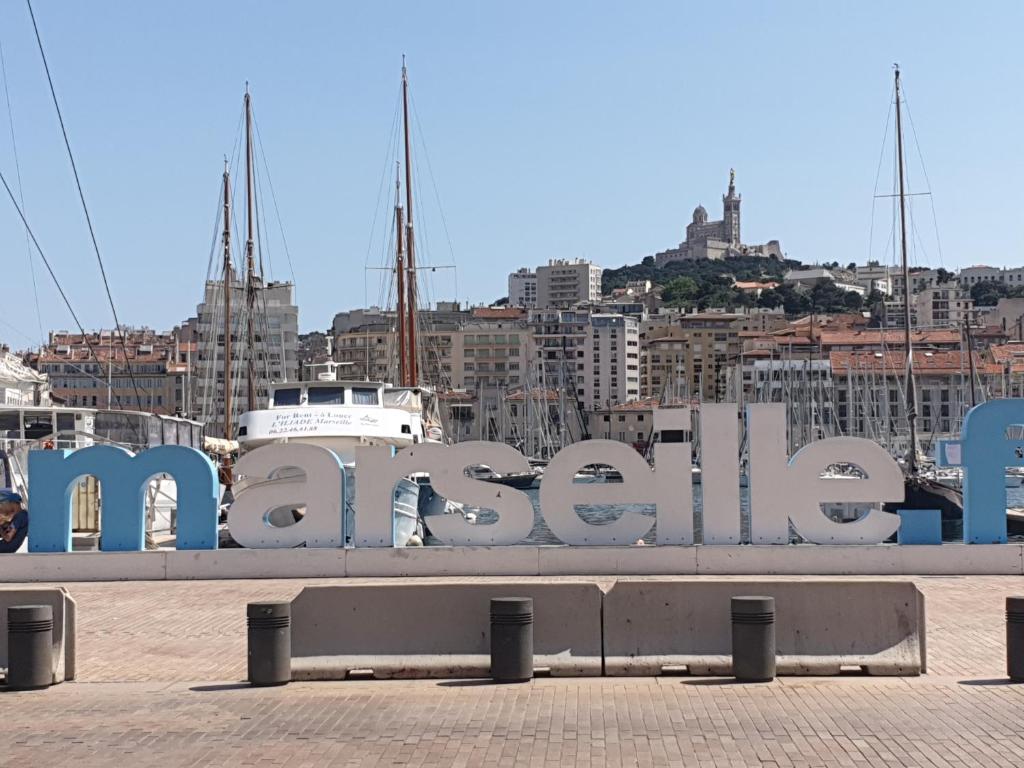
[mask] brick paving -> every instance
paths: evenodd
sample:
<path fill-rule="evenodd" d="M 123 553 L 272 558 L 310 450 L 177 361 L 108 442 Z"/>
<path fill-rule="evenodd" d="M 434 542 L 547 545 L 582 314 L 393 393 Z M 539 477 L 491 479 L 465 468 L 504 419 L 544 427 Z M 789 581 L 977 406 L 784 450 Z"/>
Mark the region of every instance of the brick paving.
<path fill-rule="evenodd" d="M 497 686 L 481 681 L 360 681 L 292 684 L 276 689 L 253 689 L 236 683 L 245 676 L 244 603 L 254 600 L 291 598 L 303 585 L 330 580 L 97 583 L 68 585 L 79 606 L 79 681 L 32 693 L 0 693 L 0 718 L 6 733 L 0 748 L 0 766 L 203 766 L 207 765 L 338 766 L 1024 766 L 1024 688 L 1004 681 L 1003 597 L 1024 592 L 1021 577 L 929 577 L 914 579 L 927 595 L 929 674 L 918 678 L 785 678 L 767 685 L 738 685 L 726 680 L 679 677 L 620 679 L 540 679 L 525 685 Z"/>
<path fill-rule="evenodd" d="M 275 580 L 72 583 L 66 586 L 79 605 L 78 679 L 87 682 L 237 680 L 245 678 L 245 603 L 258 600 L 291 599 L 304 585 L 367 582 L 380 580 L 281 579 Z M 1004 597 L 1013 594 L 1024 594 L 1024 578 L 1011 576 L 975 577 L 913 577 L 926 596 L 928 657 L 930 673 L 941 675 L 998 675 L 1004 671 Z"/>

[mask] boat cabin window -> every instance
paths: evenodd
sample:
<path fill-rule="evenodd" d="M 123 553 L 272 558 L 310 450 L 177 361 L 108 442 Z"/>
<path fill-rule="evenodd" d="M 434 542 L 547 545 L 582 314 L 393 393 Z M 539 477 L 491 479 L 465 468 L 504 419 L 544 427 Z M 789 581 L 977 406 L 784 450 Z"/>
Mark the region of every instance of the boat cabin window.
<path fill-rule="evenodd" d="M 356 405 L 379 405 L 378 390 L 374 388 L 354 387 L 352 390 L 352 402 Z"/>
<path fill-rule="evenodd" d="M 292 406 L 300 404 L 300 398 L 301 388 L 289 388 L 287 389 L 277 389 L 274 394 L 274 406 Z"/>
<path fill-rule="evenodd" d="M 21 427 L 19 413 L 17 412 L 0 414 L 0 438 L 20 439 L 21 435 Z"/>
<path fill-rule="evenodd" d="M 56 415 L 58 432 L 71 432 L 75 430 L 75 415 L 70 413 L 57 413 Z"/>
<path fill-rule="evenodd" d="M 25 419 L 25 437 L 30 440 L 34 440 L 49 436 L 54 432 L 53 426 L 49 414 L 43 415 L 34 415 L 26 414 Z"/>
<path fill-rule="evenodd" d="M 665 443 L 682 443 L 687 441 L 688 437 L 687 431 L 683 430 L 662 430 L 660 434 L 660 442 Z"/>
<path fill-rule="evenodd" d="M 308 391 L 308 405 L 339 405 L 344 403 L 344 387 L 310 387 Z"/>

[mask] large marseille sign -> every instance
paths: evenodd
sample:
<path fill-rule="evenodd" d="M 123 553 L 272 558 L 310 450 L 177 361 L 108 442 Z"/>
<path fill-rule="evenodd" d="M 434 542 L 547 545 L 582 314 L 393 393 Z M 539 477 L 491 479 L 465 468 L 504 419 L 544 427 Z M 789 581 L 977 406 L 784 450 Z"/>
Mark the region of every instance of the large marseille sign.
<path fill-rule="evenodd" d="M 391 547 L 394 542 L 393 502 L 396 484 L 409 475 L 428 472 L 436 493 L 470 506 L 495 510 L 495 522 L 472 524 L 457 514 L 430 517 L 433 536 L 449 545 L 514 545 L 526 539 L 534 524 L 533 504 L 524 492 L 467 477 L 466 466 L 485 465 L 500 473 L 529 471 L 527 459 L 505 444 L 475 441 L 449 446 L 422 443 L 397 452 L 384 447 L 358 447 L 355 456 L 355 507 L 350 530 L 346 530 L 346 474 L 337 455 L 322 447 L 296 443 L 268 445 L 241 457 L 235 472 L 248 480 L 227 513 L 232 537 L 247 548 L 316 547 Z M 785 410 L 783 405 L 749 405 L 745 412 L 749 445 L 750 543 L 786 544 L 792 527 L 808 542 L 824 544 L 877 544 L 887 540 L 900 528 L 900 516 L 874 508 L 853 522 L 837 523 L 822 513 L 823 502 L 901 502 L 905 493 L 901 469 L 882 447 L 866 439 L 843 437 L 816 441 L 787 456 Z M 30 552 L 67 552 L 71 550 L 72 492 L 83 475 L 99 479 L 103 499 L 101 548 L 112 551 L 139 551 L 144 548 L 146 487 L 152 478 L 166 473 L 176 481 L 178 512 L 177 549 L 199 550 L 217 548 L 218 484 L 216 468 L 202 452 L 183 446 L 162 446 L 136 454 L 111 446 L 97 446 L 71 451 L 32 451 L 28 460 L 31 513 Z M 629 446 L 609 440 L 588 440 L 564 448 L 548 464 L 539 493 L 542 516 L 550 530 L 566 545 L 629 545 L 646 535 L 656 523 L 656 544 L 689 545 L 695 543 L 690 443 L 656 444 L 653 467 Z M 1011 439 L 1008 427 L 1024 424 L 1024 399 L 990 401 L 968 412 L 961 439 L 938 444 L 937 464 L 964 468 L 964 539 L 972 544 L 1006 542 L 1004 471 L 1007 466 L 1024 466 L 1024 445 Z M 739 452 L 735 404 L 705 404 L 701 408 L 703 510 L 701 544 L 740 544 Z M 654 504 L 656 517 L 625 509 L 613 522 L 595 525 L 579 517 L 576 506 Z M 573 482 L 578 470 L 592 464 L 613 466 L 623 474 L 621 484 L 584 484 Z M 282 528 L 270 524 L 270 513 L 298 505 L 306 510 L 300 521 Z M 863 470 L 864 478 L 822 478 L 822 471 L 834 464 L 853 464 Z"/>

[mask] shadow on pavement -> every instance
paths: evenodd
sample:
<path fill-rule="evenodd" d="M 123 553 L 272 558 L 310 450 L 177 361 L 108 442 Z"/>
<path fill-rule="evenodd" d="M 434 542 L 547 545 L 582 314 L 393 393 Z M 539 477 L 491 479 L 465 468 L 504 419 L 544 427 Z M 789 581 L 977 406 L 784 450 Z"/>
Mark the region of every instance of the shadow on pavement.
<path fill-rule="evenodd" d="M 247 682 L 240 682 L 236 683 L 229 683 L 194 686 L 188 689 L 193 692 L 213 692 L 234 690 L 249 689 L 254 687 Z"/>
<path fill-rule="evenodd" d="M 1015 681 L 1008 678 L 994 678 L 992 679 L 962 680 L 958 681 L 960 685 L 973 686 L 1004 686 L 1021 685 L 1024 681 Z"/>

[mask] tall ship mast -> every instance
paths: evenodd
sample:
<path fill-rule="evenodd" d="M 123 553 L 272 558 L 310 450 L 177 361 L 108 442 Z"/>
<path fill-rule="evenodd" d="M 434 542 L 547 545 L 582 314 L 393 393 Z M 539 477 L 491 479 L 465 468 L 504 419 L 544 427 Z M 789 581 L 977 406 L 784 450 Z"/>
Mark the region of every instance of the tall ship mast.
<path fill-rule="evenodd" d="M 231 286 L 233 273 L 231 251 L 231 201 L 230 172 L 226 158 L 223 176 L 223 231 L 222 235 L 223 249 L 223 293 L 224 315 L 224 439 L 228 441 L 233 440 L 232 409 L 232 369 L 233 365 L 232 352 Z"/>
<path fill-rule="evenodd" d="M 417 386 L 419 382 L 417 342 L 417 298 L 412 176 L 411 143 L 409 116 L 409 87 L 407 69 L 403 55 L 402 74 L 402 96 L 405 196 L 404 228 L 402 222 L 399 183 L 396 178 L 396 266 L 398 299 L 399 377 L 402 386 Z"/>
<path fill-rule="evenodd" d="M 257 407 L 256 368 L 254 319 L 255 315 L 256 280 L 254 250 L 254 231 L 255 217 L 253 163 L 252 118 L 251 101 L 247 82 L 244 99 L 246 139 L 246 177 L 247 235 L 245 248 L 246 264 L 245 294 L 247 310 L 247 406 L 250 410 Z"/>
<path fill-rule="evenodd" d="M 892 512 L 896 509 L 938 509 L 944 521 L 963 520 L 962 493 L 922 474 L 918 456 L 916 397 L 916 385 L 914 371 L 912 337 L 911 293 L 908 259 L 908 237 L 906 199 L 905 163 L 902 122 L 902 96 L 900 68 L 897 64 L 894 69 L 896 145 L 898 172 L 898 187 L 901 269 L 903 277 L 903 305 L 905 361 L 905 403 L 906 417 L 909 430 L 909 445 L 905 460 L 905 497 L 902 503 L 887 506 Z"/>
<path fill-rule="evenodd" d="M 915 381 L 914 374 L 912 340 L 911 293 L 908 260 L 906 210 L 905 171 L 901 107 L 901 91 L 900 70 L 897 64 L 895 68 L 895 108 L 898 178 L 899 216 L 900 220 L 901 269 L 903 277 L 903 301 L 906 396 L 906 414 L 909 430 L 909 446 L 906 458 L 907 470 L 910 475 L 916 474 L 918 469 L 917 451 L 918 447 Z"/>

